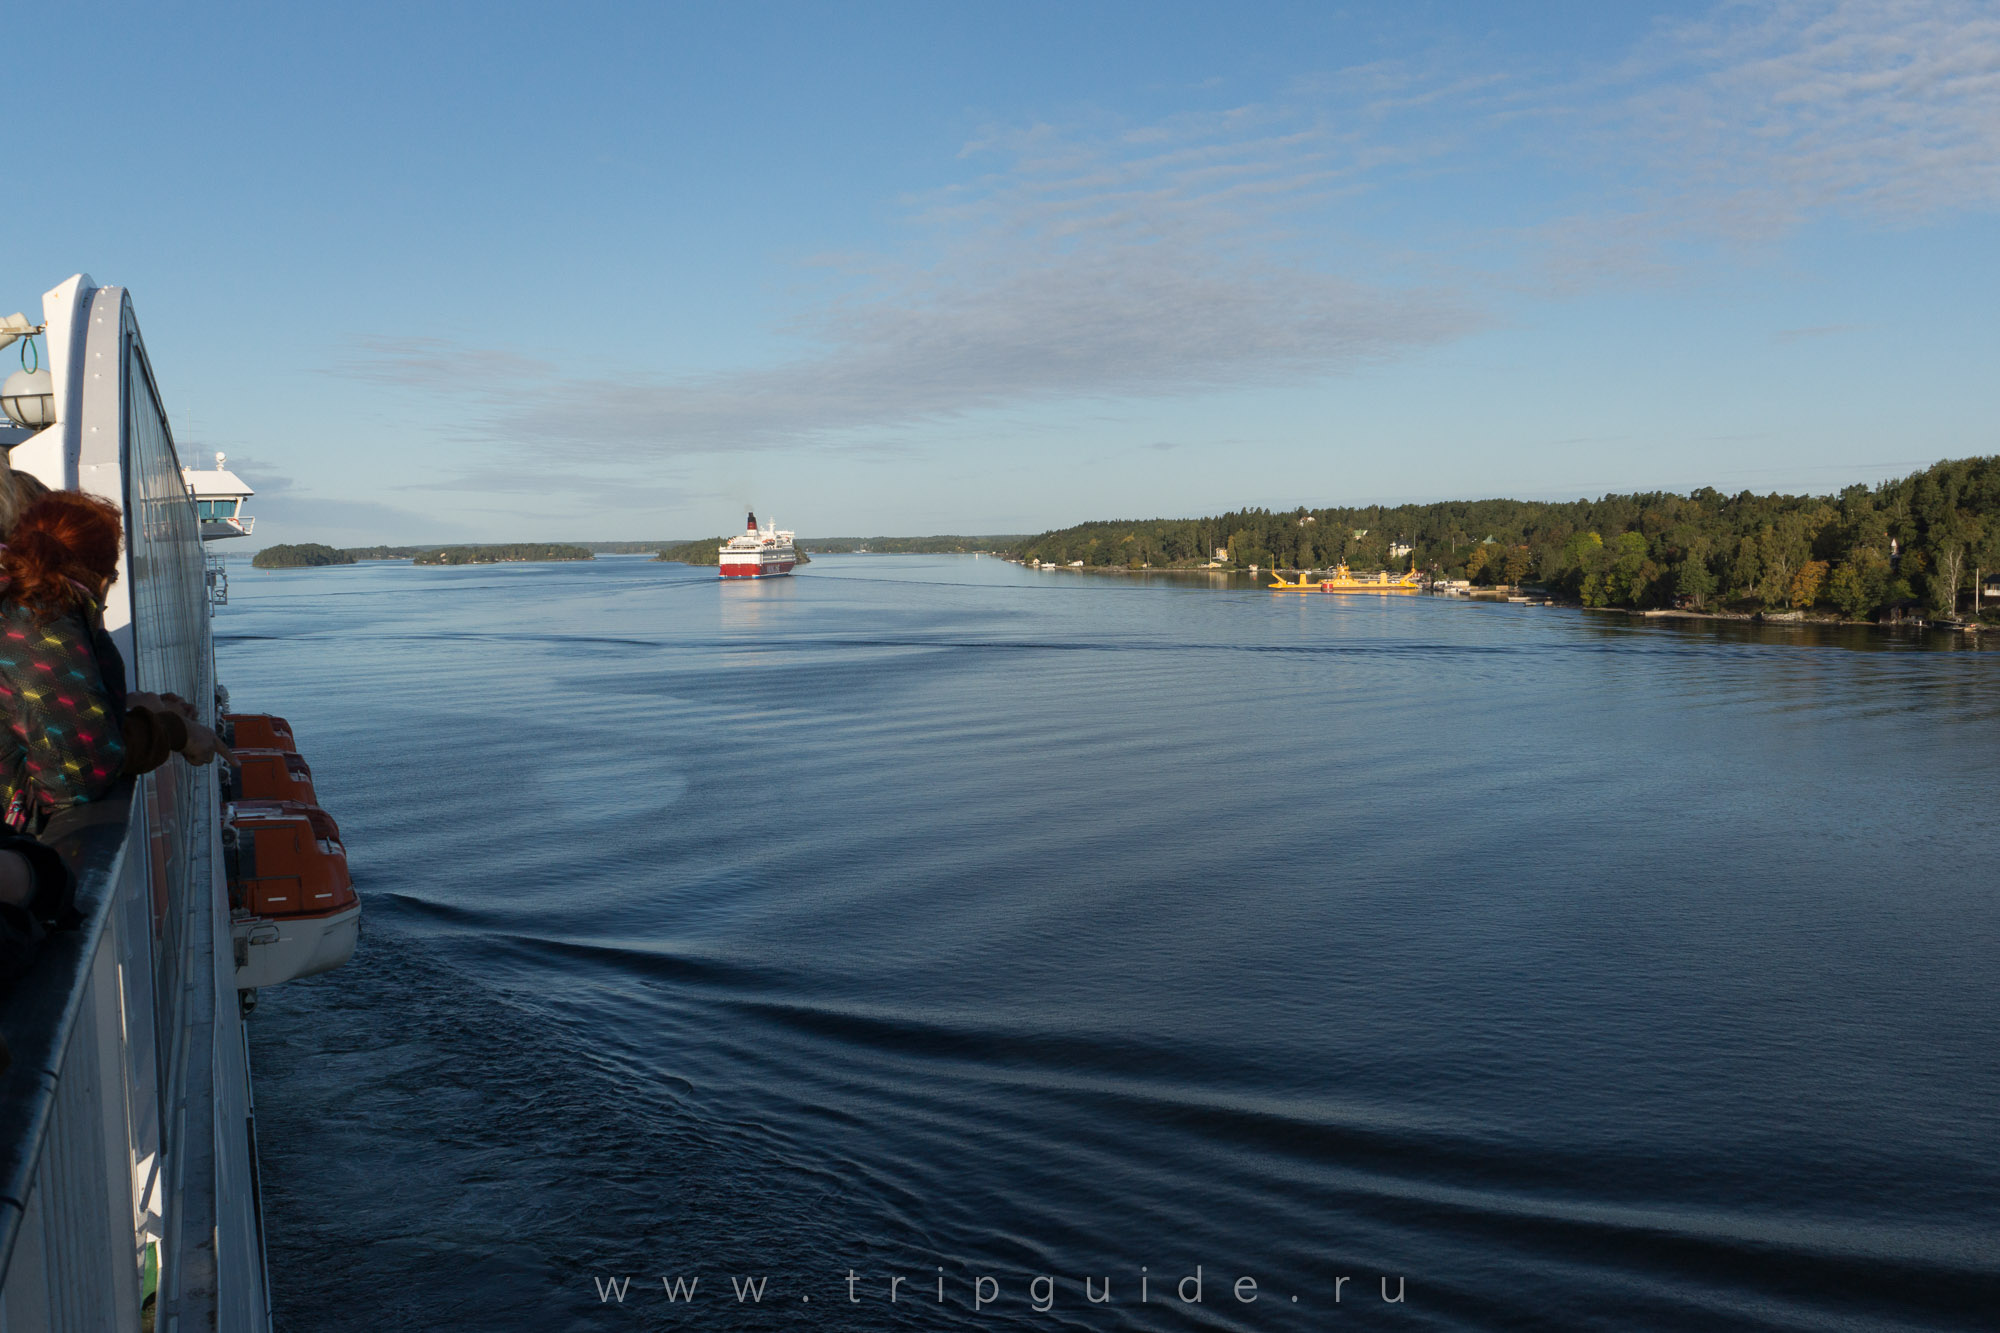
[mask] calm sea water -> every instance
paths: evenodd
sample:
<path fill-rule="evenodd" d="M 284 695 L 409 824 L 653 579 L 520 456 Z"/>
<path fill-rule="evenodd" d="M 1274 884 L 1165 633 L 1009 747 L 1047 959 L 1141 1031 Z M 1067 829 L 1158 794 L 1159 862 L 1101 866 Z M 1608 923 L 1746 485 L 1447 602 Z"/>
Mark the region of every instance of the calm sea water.
<path fill-rule="evenodd" d="M 264 992 L 251 1034 L 273 1284 L 280 1330 L 723 1328 L 727 1329 L 1930 1328 L 2000 1323 L 2000 652 L 1860 632 L 1636 622 L 1599 613 L 1427 600 L 1371 601 L 1025 571 L 991 559 L 849 556 L 753 587 L 642 559 L 444 570 L 394 565 L 234 575 L 219 662 L 239 708 L 288 715 L 347 840 L 367 913 L 360 951 L 344 971 Z"/>

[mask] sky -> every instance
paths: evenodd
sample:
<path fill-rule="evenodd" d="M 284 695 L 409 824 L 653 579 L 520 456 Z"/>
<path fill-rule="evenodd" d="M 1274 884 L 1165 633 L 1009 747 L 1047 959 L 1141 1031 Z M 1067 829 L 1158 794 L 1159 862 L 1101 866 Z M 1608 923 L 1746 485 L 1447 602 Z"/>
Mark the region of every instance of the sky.
<path fill-rule="evenodd" d="M 1093 519 L 1499 496 L 1554 499 L 1632 490 L 1827 491 L 1995 451 L 2000 269 L 2000 4 L 1935 0 L 1741 0 L 1717 5 L 1481 2 L 723 4 L 35 5 L 9 15 L 12 165 L 0 225 L 0 310 L 39 314 L 41 293 L 77 271 L 130 288 L 184 459 L 220 452 L 257 491 L 255 544 L 693 538 L 734 530 L 747 506 L 807 536 L 1031 532 Z"/>

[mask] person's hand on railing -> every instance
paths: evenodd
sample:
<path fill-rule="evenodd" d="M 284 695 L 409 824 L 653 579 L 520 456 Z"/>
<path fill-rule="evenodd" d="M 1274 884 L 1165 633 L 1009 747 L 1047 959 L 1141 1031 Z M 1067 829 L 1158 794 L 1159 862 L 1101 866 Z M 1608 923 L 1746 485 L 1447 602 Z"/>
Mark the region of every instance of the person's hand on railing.
<path fill-rule="evenodd" d="M 209 728 L 200 722 L 190 719 L 185 722 L 188 739 L 178 752 L 190 763 L 199 766 L 217 758 L 234 767 L 238 762 L 231 749 Z"/>

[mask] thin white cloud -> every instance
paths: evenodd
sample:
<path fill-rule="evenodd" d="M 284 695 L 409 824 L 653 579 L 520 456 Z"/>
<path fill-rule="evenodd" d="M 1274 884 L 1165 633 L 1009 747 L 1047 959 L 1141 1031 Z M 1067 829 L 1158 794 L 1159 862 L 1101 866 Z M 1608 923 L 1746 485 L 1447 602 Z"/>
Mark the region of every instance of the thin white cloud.
<path fill-rule="evenodd" d="M 1662 152 L 1665 166 L 1716 223 L 1742 235 L 1761 236 L 1789 229 L 1823 212 L 1841 211 L 1899 224 L 1922 223 L 1944 214 L 1990 210 L 2000 203 L 2000 10 L 1968 0 L 1781 0 L 1764 4 L 1726 3 L 1702 22 L 1667 28 L 1644 58 L 1657 64 L 1657 83 L 1635 98 L 1638 131 Z"/>
<path fill-rule="evenodd" d="M 1834 324 L 1777 330 L 1772 336 L 1773 343 L 1780 346 L 1832 336 L 1852 331 L 1860 326 L 1853 324 Z"/>
<path fill-rule="evenodd" d="M 356 339 L 348 354 L 338 362 L 335 373 L 387 385 L 420 388 L 448 385 L 470 390 L 495 388 L 513 382 L 535 382 L 554 374 L 554 364 L 503 350 L 471 348 L 445 339 L 429 337 L 392 338 L 369 334 Z"/>
<path fill-rule="evenodd" d="M 288 492 L 252 501 L 247 507 L 258 519 L 254 537 L 258 547 L 285 542 L 320 541 L 338 545 L 362 545 L 407 542 L 413 535 L 424 540 L 468 540 L 469 530 L 457 520 L 442 518 L 432 510 L 417 511 L 376 501 L 335 498 Z"/>
<path fill-rule="evenodd" d="M 568 444 L 685 453 L 790 445 L 814 439 L 878 445 L 902 431 L 992 409 L 1092 398 L 1152 398 L 1321 377 L 1461 335 L 1480 321 L 1465 301 L 1445 293 L 1359 280 L 1283 241 L 1290 218 L 1331 191 L 1353 187 L 1367 167 L 1351 139 L 1291 113 L 1250 109 L 1080 136 L 1041 127 L 986 136 L 966 148 L 968 160 L 1001 158 L 999 167 L 964 184 L 911 201 L 925 264 L 879 262 L 851 273 L 853 290 L 810 311 L 791 328 L 814 351 L 774 365 L 693 377 L 574 378 L 527 359 L 424 339 L 373 341 L 359 349 L 346 371 L 383 384 L 451 391 L 478 401 L 478 434 L 539 447 Z"/>
<path fill-rule="evenodd" d="M 2000 9 L 1964 0 L 1727 0 L 1699 20 L 1662 24 L 1623 61 L 1548 79 L 1537 92 L 1516 88 L 1488 121 L 1515 133 L 1531 155 L 1589 183 L 1587 203 L 1521 229 L 1521 286 L 1557 297 L 1610 287 L 1671 284 L 1704 266 L 1718 240 L 1740 261 L 1748 247 L 1769 247 L 1816 219 L 1839 215 L 1867 226 L 1914 227 L 2000 207 Z"/>

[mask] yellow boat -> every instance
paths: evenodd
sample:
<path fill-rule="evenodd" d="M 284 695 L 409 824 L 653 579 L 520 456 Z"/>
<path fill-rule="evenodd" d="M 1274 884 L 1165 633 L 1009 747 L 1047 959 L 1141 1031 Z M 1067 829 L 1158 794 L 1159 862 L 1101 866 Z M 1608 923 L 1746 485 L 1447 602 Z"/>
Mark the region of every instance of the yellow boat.
<path fill-rule="evenodd" d="M 1355 577 L 1344 563 L 1336 567 L 1333 577 L 1310 581 L 1305 571 L 1300 572 L 1296 583 L 1284 581 L 1282 577 L 1268 586 L 1273 590 L 1339 592 L 1389 594 L 1412 594 L 1420 591 L 1420 579 L 1413 565 L 1408 573 L 1392 578 L 1385 570 L 1367 579 Z"/>

